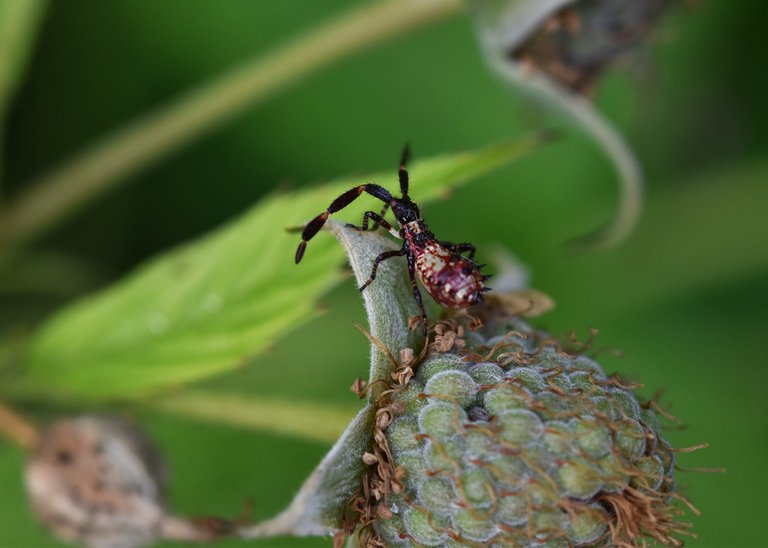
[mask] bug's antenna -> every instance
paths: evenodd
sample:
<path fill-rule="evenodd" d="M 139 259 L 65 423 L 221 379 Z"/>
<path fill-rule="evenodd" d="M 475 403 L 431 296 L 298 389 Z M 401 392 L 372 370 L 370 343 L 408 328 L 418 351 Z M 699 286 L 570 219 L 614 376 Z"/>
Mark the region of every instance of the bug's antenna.
<path fill-rule="evenodd" d="M 403 198 L 407 198 L 409 187 L 409 176 L 406 168 L 410 155 L 410 147 L 408 143 L 406 143 L 402 151 L 398 175 L 399 175 L 400 189 Z"/>

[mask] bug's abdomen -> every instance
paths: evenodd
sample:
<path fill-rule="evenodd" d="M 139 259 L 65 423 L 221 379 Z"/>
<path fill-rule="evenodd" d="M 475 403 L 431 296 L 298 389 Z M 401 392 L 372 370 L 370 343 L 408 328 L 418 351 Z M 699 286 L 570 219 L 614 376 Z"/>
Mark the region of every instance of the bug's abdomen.
<path fill-rule="evenodd" d="M 421 249 L 415 250 L 416 260 L 416 271 L 425 288 L 438 303 L 449 308 L 466 308 L 480 302 L 483 290 L 483 276 L 479 269 L 471 260 L 452 252 L 437 244 L 430 244 Z"/>

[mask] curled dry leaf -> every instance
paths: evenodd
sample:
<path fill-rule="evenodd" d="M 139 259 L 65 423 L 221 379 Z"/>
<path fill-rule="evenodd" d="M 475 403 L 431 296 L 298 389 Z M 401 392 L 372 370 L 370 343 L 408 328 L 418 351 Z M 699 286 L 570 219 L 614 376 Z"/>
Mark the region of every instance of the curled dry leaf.
<path fill-rule="evenodd" d="M 492 302 L 490 306 L 502 312 L 508 316 L 536 317 L 554 308 L 554 303 L 553 299 L 543 292 L 533 289 L 526 289 L 524 290 L 491 294 L 488 300 Z"/>
<path fill-rule="evenodd" d="M 447 352 L 455 348 L 457 350 L 463 349 L 466 343 L 464 337 L 464 326 L 456 326 L 454 322 L 448 322 L 440 322 L 435 327 L 435 334 L 434 341 L 431 345 L 431 349 L 435 352 L 442 353 Z"/>
<path fill-rule="evenodd" d="M 606 67 L 634 48 L 648 35 L 664 9 L 674 1 L 667 0 L 470 0 L 469 5 L 473 13 L 479 38 L 489 67 L 507 84 L 569 120 L 593 138 L 614 164 L 621 180 L 619 203 L 614 219 L 603 228 L 583 240 L 599 246 L 613 246 L 625 239 L 636 225 L 641 211 L 643 198 L 643 181 L 638 161 L 620 134 L 605 117 L 596 110 L 585 94 L 593 87 L 596 79 Z"/>
<path fill-rule="evenodd" d="M 519 44 L 513 46 L 506 54 L 532 72 L 542 72 L 559 85 L 573 93 L 590 96 L 597 81 L 608 68 L 625 60 L 632 60 L 653 35 L 659 21 L 669 7 L 680 0 L 579 0 L 554 11 L 543 21 Z"/>
<path fill-rule="evenodd" d="M 553 309 L 555 305 L 554 300 L 543 292 L 528 287 L 530 275 L 527 268 L 512 254 L 501 246 L 489 246 L 490 261 L 495 269 L 493 285 L 495 289 L 485 296 L 485 302 L 480 306 L 473 308 L 472 313 L 480 323 L 492 329 L 507 322 L 514 317 L 534 317 L 539 316 Z"/>

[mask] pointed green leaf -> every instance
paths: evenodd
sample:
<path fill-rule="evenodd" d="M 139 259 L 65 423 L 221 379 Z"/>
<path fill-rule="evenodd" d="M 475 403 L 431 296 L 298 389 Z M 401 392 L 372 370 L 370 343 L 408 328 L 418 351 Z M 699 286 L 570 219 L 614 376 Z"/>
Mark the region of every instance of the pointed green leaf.
<path fill-rule="evenodd" d="M 113 286 L 66 308 L 43 325 L 32 341 L 20 377 L 4 384 L 4 389 L 35 396 L 94 399 L 139 397 L 173 385 L 194 381 L 235 368 L 268 347 L 275 339 L 317 315 L 313 302 L 343 278 L 339 267 L 344 253 L 333 239 L 322 233 L 313 239 L 300 266 L 292 261 L 299 236 L 285 232 L 285 228 L 302 224 L 324 209 L 341 192 L 364 181 L 374 180 L 395 189 L 396 170 L 373 176 L 349 178 L 296 192 L 269 196 L 245 214 L 209 234 L 158 257 Z M 542 139 L 534 136 L 468 153 L 437 157 L 412 165 L 412 196 L 421 203 L 435 198 L 449 187 L 480 176 L 530 150 Z M 366 195 L 341 213 L 341 218 L 358 223 L 364 210 L 379 207 Z"/>

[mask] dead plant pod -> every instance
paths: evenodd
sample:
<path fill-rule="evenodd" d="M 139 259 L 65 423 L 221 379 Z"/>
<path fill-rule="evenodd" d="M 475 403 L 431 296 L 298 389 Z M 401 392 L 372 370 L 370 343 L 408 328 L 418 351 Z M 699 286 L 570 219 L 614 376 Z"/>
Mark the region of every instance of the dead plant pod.
<path fill-rule="evenodd" d="M 551 14 L 525 41 L 507 53 L 531 72 L 542 72 L 565 88 L 580 94 L 590 94 L 596 81 L 609 66 L 638 54 L 652 36 L 666 10 L 680 0 L 578 0 Z"/>
<path fill-rule="evenodd" d="M 40 522 L 62 540 L 92 547 L 129 547 L 146 545 L 165 539 L 188 541 L 204 541 L 225 533 L 224 521 L 213 519 L 193 520 L 170 516 L 164 502 L 167 479 L 167 466 L 152 442 L 135 424 L 123 419 L 93 416 L 59 419 L 42 432 L 39 442 L 30 455 L 25 470 L 26 486 L 33 510 Z"/>

